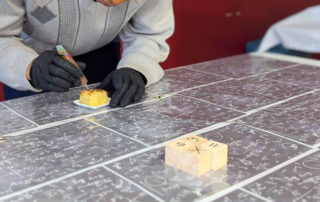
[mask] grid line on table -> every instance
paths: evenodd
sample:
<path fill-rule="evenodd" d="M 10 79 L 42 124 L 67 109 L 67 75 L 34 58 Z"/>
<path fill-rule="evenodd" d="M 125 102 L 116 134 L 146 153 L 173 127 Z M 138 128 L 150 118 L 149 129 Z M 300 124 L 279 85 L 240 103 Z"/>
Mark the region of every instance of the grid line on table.
<path fill-rule="evenodd" d="M 240 119 L 244 118 L 253 114 L 269 108 L 276 106 L 291 100 L 297 98 L 310 94 L 311 94 L 318 90 L 311 90 L 311 91 L 295 96 L 287 98 L 288 99 L 281 100 L 277 102 L 273 103 L 270 104 L 262 107 L 256 108 L 258 109 L 251 110 L 247 112 L 241 112 L 245 114 L 238 117 L 233 118 L 229 120 L 224 121 L 224 122 L 231 123 L 235 122 Z M 201 98 L 200 100 L 202 101 Z M 214 104 L 213 102 L 212 104 Z M 234 110 L 233 108 L 232 110 Z"/>
<path fill-rule="evenodd" d="M 313 146 L 316 148 L 320 147 L 320 143 L 316 144 Z"/>
<path fill-rule="evenodd" d="M 256 77 L 271 73 L 283 70 L 289 69 L 300 65 L 301 64 L 293 64 L 295 65 L 291 65 L 284 67 L 280 68 L 282 69 L 277 69 L 269 71 L 256 74 L 247 76 L 245 77 L 235 78 L 236 80 L 240 80 L 249 78 Z M 291 83 L 290 85 L 292 85 Z"/>
<path fill-rule="evenodd" d="M 315 89 L 311 90 L 307 92 L 294 96 L 288 98 L 272 103 L 268 105 L 263 106 L 249 111 L 245 113 L 247 114 L 245 115 L 250 115 L 254 113 L 259 112 L 266 109 L 279 105 L 292 100 L 306 95 L 311 94 L 317 91 L 318 90 Z"/>
<path fill-rule="evenodd" d="M 201 129 L 184 135 L 168 141 L 152 146 L 147 147 L 127 154 L 118 157 L 92 166 L 87 168 L 85 168 L 58 178 L 42 183 L 30 187 L 7 195 L 0 198 L 0 202 L 2 200 L 8 199 L 21 194 L 40 188 L 44 187 L 53 183 L 58 182 L 63 180 L 85 172 L 90 170 L 104 166 L 133 156 L 163 147 L 169 142 L 176 139 L 186 136 L 190 134 L 200 134 L 220 128 L 232 124 L 230 123 L 223 122 L 221 123 L 215 124 L 206 128 Z M 305 157 L 306 156 L 320 150 L 318 148 L 314 148 L 293 158 L 263 172 L 259 174 L 232 186 L 224 190 L 213 195 L 208 197 L 209 198 L 215 196 L 214 200 L 215 199 L 219 198 L 237 189 L 261 178 L 279 169 Z M 216 197 L 216 195 L 226 192 L 224 195 L 217 195 L 220 197 Z M 202 200 L 206 201 L 207 198 Z"/>
<path fill-rule="evenodd" d="M 92 166 L 74 172 L 46 182 L 38 184 L 16 192 L 0 197 L 0 201 L 2 200 L 9 199 L 13 197 L 33 190 L 44 187 L 53 183 L 58 182 L 63 180 L 85 172 L 90 170 L 104 166 L 130 157 L 138 155 L 142 153 L 157 149 L 165 146 L 166 144 L 174 139 L 152 146 L 147 147 L 127 154 L 118 157 Z M 232 186 L 224 190 L 213 195 L 208 197 L 209 198 L 213 197 L 216 199 L 229 193 L 237 189 L 261 178 L 285 166 L 319 150 L 318 148 L 308 150 L 308 151 L 297 156 L 274 167 L 259 174 Z M 223 127 L 231 123 L 222 122 L 222 123 L 215 124 L 206 128 L 201 129 L 194 132 L 189 133 L 179 137 L 175 138 L 176 139 L 186 136 L 190 134 L 199 134 L 216 129 Z M 221 193 L 225 193 L 224 195 L 220 195 Z"/>
<path fill-rule="evenodd" d="M 290 62 L 294 62 L 294 63 L 310 65 L 320 67 L 320 61 L 315 59 L 299 57 L 286 55 L 282 54 L 278 54 L 267 52 L 252 52 L 254 53 L 249 53 L 249 55 L 266 58 L 271 59 L 280 60 Z"/>
<path fill-rule="evenodd" d="M 300 144 L 307 147 L 311 149 L 311 148 L 315 148 L 318 146 L 310 145 L 309 145 L 305 143 L 298 141 L 282 135 L 280 134 L 275 133 L 271 131 L 269 131 L 265 129 L 263 129 L 249 125 L 241 123 L 238 123 L 238 124 L 246 126 L 250 128 L 262 131 L 278 137 L 280 137 L 287 140 L 294 142 L 298 144 Z"/>
<path fill-rule="evenodd" d="M 232 79 L 231 77 L 221 75 L 209 72 L 202 71 L 194 68 L 192 68 L 188 66 L 184 66 L 185 69 L 201 73 L 204 73 L 217 76 L 223 77 L 227 78 Z M 174 67 L 173 69 L 175 69 Z"/>
<path fill-rule="evenodd" d="M 200 201 L 203 202 L 210 202 L 217 199 L 222 197 L 236 190 L 241 188 L 270 174 L 286 166 L 299 160 L 316 152 L 320 150 L 317 148 L 313 148 L 315 149 L 311 149 L 295 157 L 277 165 L 269 169 L 254 176 L 242 181 L 227 188 Z"/>
<path fill-rule="evenodd" d="M 138 150 L 134 152 L 129 153 L 101 163 L 85 168 L 79 170 L 60 177 L 41 183 L 21 190 L 10 194 L 8 194 L 2 197 L 0 197 L 0 201 L 4 200 L 9 199 L 11 198 L 27 192 L 41 188 L 54 183 L 57 182 L 59 182 L 63 180 L 77 175 L 93 169 L 102 167 L 103 165 L 110 164 L 123 159 L 140 154 L 141 153 L 149 151 L 153 149 L 153 148 L 148 147 L 150 148 L 145 148 Z"/>
<path fill-rule="evenodd" d="M 224 106 L 214 103 L 204 100 L 191 96 L 180 94 L 178 95 L 181 96 L 191 98 L 199 101 L 204 102 L 208 104 L 219 106 L 219 107 L 227 109 L 241 113 L 246 113 L 246 112 L 235 109 L 234 109 Z"/>
<path fill-rule="evenodd" d="M 27 133 L 33 132 L 49 128 L 56 126 L 62 125 L 62 124 L 74 122 L 79 120 L 102 114 L 107 112 L 114 111 L 121 109 L 122 108 L 117 108 L 113 109 L 109 109 L 98 112 L 92 113 L 85 115 L 80 116 L 59 121 L 54 122 L 42 125 L 37 124 L 30 120 L 31 122 L 32 123 L 36 124 L 37 127 L 20 131 L 7 134 L 3 135 L 5 137 L 14 137 L 26 134 Z M 202 85 L 196 86 L 191 88 L 187 88 L 183 90 L 175 92 L 169 93 L 163 95 L 163 99 L 169 97 L 173 96 L 179 93 L 190 90 L 203 87 L 228 81 L 234 79 L 226 77 L 227 79 Z M 156 101 L 156 99 L 153 99 L 149 100 L 134 104 L 133 104 L 127 107 L 129 108 L 138 105 Z M 1 104 L 9 110 L 29 121 L 27 118 L 21 115 L 9 107 L 4 105 L 3 103 L 0 103 Z M 146 93 L 153 95 L 157 95 L 153 93 L 150 93 L 146 91 Z"/>
<path fill-rule="evenodd" d="M 96 122 L 89 119 L 84 119 L 92 123 L 105 129 L 113 132 L 121 136 L 132 140 L 133 141 L 137 142 L 145 146 L 149 147 L 150 145 L 147 144 L 137 139 L 133 138 L 129 136 L 127 136 L 119 132 L 107 127 Z"/>
<path fill-rule="evenodd" d="M 76 121 L 86 118 L 88 118 L 108 112 L 113 111 L 119 110 L 122 108 L 116 108 L 114 109 L 109 109 L 98 112 L 92 113 L 85 115 L 80 116 L 59 121 L 54 122 L 47 124 L 41 125 L 35 124 L 38 126 L 37 127 L 20 131 L 8 134 L 2 136 L 6 137 L 13 137 L 23 135 L 27 133 L 33 132 L 44 129 L 49 128 Z M 234 79 L 230 78 L 225 80 L 210 83 L 193 87 L 191 88 L 187 88 L 183 90 L 162 95 L 163 99 L 169 97 L 173 96 L 177 94 L 185 91 L 203 87 L 223 82 Z M 128 108 L 138 105 L 156 101 L 158 99 L 152 99 L 150 100 L 144 101 L 139 103 L 133 104 L 127 107 Z M 6 106 L 5 107 L 16 113 L 14 110 Z M 154 93 L 150 93 L 146 91 L 146 93 L 158 96 Z M 0 104 L 4 105 L 5 104 L 1 103 Z"/>
<path fill-rule="evenodd" d="M 180 69 L 188 69 L 189 71 L 190 66 L 189 68 L 190 65 L 185 65 L 177 67 L 176 67 L 164 70 L 164 72 L 169 72 L 173 70 Z M 192 64 L 191 65 L 197 65 L 204 63 L 210 62 L 212 60 L 205 62 L 200 62 Z M 221 76 L 221 75 L 214 74 L 214 75 Z M 227 78 L 229 77 L 223 76 Z M 198 70 L 197 72 L 199 72 Z"/>
<path fill-rule="evenodd" d="M 252 192 L 245 189 L 245 188 L 241 188 L 238 190 L 240 190 L 247 193 L 248 194 L 260 199 L 267 202 L 272 202 L 272 201 L 264 197 Z"/>
<path fill-rule="evenodd" d="M 132 184 L 139 188 L 140 190 L 144 192 L 158 201 L 162 202 L 166 202 L 165 201 L 155 195 L 144 188 L 138 184 L 129 179 L 125 177 L 113 170 L 105 166 L 103 166 L 103 168 L 115 175 Z"/>
<path fill-rule="evenodd" d="M 171 95 L 176 95 L 188 97 L 210 104 L 213 104 L 217 106 L 235 111 L 242 113 L 244 113 L 244 115 L 226 121 L 226 122 L 240 119 L 250 115 L 254 113 L 259 112 L 263 110 L 267 109 L 271 107 L 279 105 L 291 100 L 294 99 L 310 94 L 317 92 L 320 89 L 311 89 L 310 87 L 310 91 L 297 95 L 281 100 L 264 106 L 251 110 L 246 112 L 234 109 L 229 108 L 224 106 L 219 105 L 215 103 L 207 101 L 197 98 L 191 96 L 181 95 L 179 93 L 190 90 L 190 89 L 180 91 L 173 93 L 168 93 Z M 235 79 L 227 79 L 227 80 L 215 82 L 215 83 L 203 85 L 201 86 L 191 88 L 194 89 L 204 87 L 215 84 L 220 83 L 231 80 L 237 80 Z"/>
<path fill-rule="evenodd" d="M 68 123 L 69 123 L 84 119 L 99 115 L 109 112 L 120 110 L 122 108 L 114 108 L 112 109 L 108 109 L 97 112 L 94 112 L 86 115 L 82 115 L 77 117 L 67 119 L 46 124 L 42 125 L 40 125 L 37 127 L 20 131 L 11 133 L 2 136 L 7 137 L 14 137 L 37 131 L 53 127 Z M 153 100 L 150 100 L 134 104 L 133 104 L 127 107 L 129 108 L 138 105 L 156 101 L 156 99 L 151 99 Z M 173 95 L 168 95 L 165 97 L 169 97 Z M 147 93 L 150 94 L 152 93 Z"/>
<path fill-rule="evenodd" d="M 176 67 L 164 70 L 164 72 L 167 72 L 178 69 L 182 69 L 187 68 L 185 67 L 189 65 L 184 65 L 182 66 Z"/>
<path fill-rule="evenodd" d="M 54 122 L 47 124 L 41 125 L 35 128 L 28 129 L 4 135 L 2 136 L 7 137 L 14 137 L 22 135 L 29 133 L 34 132 L 45 129 L 61 125 L 68 123 L 69 123 L 81 120 L 85 118 L 90 118 L 90 117 L 98 115 L 111 111 L 112 110 L 105 110 L 103 111 L 102 111 L 86 115 L 72 118 L 63 120 L 61 121 Z"/>
<path fill-rule="evenodd" d="M 5 103 L 0 103 L 1 105 L 13 113 L 22 118 L 28 121 L 36 126 L 40 126 L 38 124 L 24 116 L 17 112 L 12 109 L 4 104 Z"/>
<path fill-rule="evenodd" d="M 38 125 L 38 127 L 33 128 L 20 131 L 4 135 L 2 136 L 7 137 L 14 137 L 26 134 L 32 132 L 49 128 L 67 123 L 74 122 L 82 119 L 89 118 L 94 116 L 103 114 L 107 112 L 116 111 L 122 109 L 120 108 L 116 108 L 112 109 L 109 109 L 93 113 L 63 120 L 54 122 L 47 124 L 42 125 Z M 187 88 L 183 90 L 175 92 L 164 94 L 162 99 L 164 99 L 185 91 L 203 87 L 223 82 L 230 80 L 234 80 L 232 78 L 224 80 L 210 83 L 193 87 L 191 88 Z M 157 101 L 157 99 L 152 99 L 150 100 L 144 101 L 139 103 L 133 104 L 127 107 L 128 108 L 134 107 L 134 106 L 143 104 Z M 158 96 L 157 95 L 153 93 L 146 92 L 146 93 L 154 95 Z M 10 110 L 14 110 L 10 108 Z"/>
<path fill-rule="evenodd" d="M 189 88 L 188 88 L 178 91 L 164 94 L 163 96 L 168 95 L 166 96 L 171 95 L 169 96 L 175 95 L 179 93 L 180 93 L 191 90 L 204 87 L 211 85 L 216 84 L 222 83 L 230 80 L 235 80 L 232 78 L 227 78 L 227 79 L 219 81 L 214 82 L 201 85 L 196 86 Z M 147 92 L 150 94 L 156 95 L 154 93 L 148 92 L 146 89 L 146 93 Z"/>
<path fill-rule="evenodd" d="M 266 132 L 271 134 L 300 144 L 306 146 L 310 148 L 315 148 L 320 147 L 320 143 L 319 143 L 315 145 L 309 145 L 287 137 L 280 135 L 282 134 L 277 134 L 273 132 L 263 129 L 249 125 L 237 122 L 240 119 L 244 118 L 253 114 L 261 111 L 281 104 L 291 100 L 297 98 L 316 92 L 318 90 L 313 90 L 299 95 L 288 98 L 287 99 L 276 102 L 269 105 L 264 106 L 247 112 L 243 115 L 226 121 L 224 122 L 231 123 L 236 123 L 240 124 L 256 129 Z"/>
<path fill-rule="evenodd" d="M 277 82 L 280 83 L 289 85 L 297 87 L 301 87 L 302 86 L 291 83 L 285 82 L 280 80 L 276 80 L 265 77 L 262 79 L 269 81 Z M 303 86 L 303 88 L 312 90 L 316 90 L 319 88 L 314 88 Z"/>
<path fill-rule="evenodd" d="M 85 168 L 79 170 L 57 178 L 35 185 L 19 191 L 0 197 L 0 201 L 3 200 L 9 199 L 16 196 L 36 189 L 44 187 L 53 183 L 61 181 L 68 178 L 72 177 L 90 170 L 104 166 L 130 157 L 138 155 L 142 153 L 157 149 L 163 147 L 168 143 L 173 140 L 192 134 L 199 134 L 216 129 L 223 127 L 227 125 L 231 125 L 228 123 L 220 123 L 213 125 L 184 135 L 168 141 L 155 145 L 144 148 L 115 158 L 95 165 Z"/>
<path fill-rule="evenodd" d="M 254 77 L 264 75 L 270 73 L 275 72 L 286 69 L 293 68 L 293 67 L 301 65 L 302 64 L 293 64 L 295 65 L 291 65 L 283 67 L 268 71 L 264 72 L 251 75 L 243 77 L 238 78 L 234 78 L 232 79 L 238 80 Z M 185 67 L 186 69 L 191 70 L 202 73 L 210 74 L 224 77 L 228 78 L 232 78 L 231 77 L 223 76 L 225 75 L 215 74 L 211 73 L 204 70 L 194 70 L 194 68 L 190 67 Z M 194 65 L 196 65 L 195 63 Z"/>
<path fill-rule="evenodd" d="M 275 102 L 265 106 L 260 107 L 256 109 L 251 110 L 247 112 L 243 112 L 238 110 L 228 108 L 223 106 L 217 105 L 217 104 L 202 100 L 202 99 L 195 98 L 190 96 L 186 96 L 186 97 L 190 97 L 194 99 L 218 106 L 224 108 L 239 112 L 244 113 L 244 114 L 238 117 L 233 118 L 229 120 L 227 120 L 220 123 L 230 123 L 230 124 L 237 121 L 238 120 L 244 118 L 253 114 L 269 108 L 282 104 L 293 99 L 301 97 L 306 95 L 311 94 L 319 90 L 314 89 L 313 90 L 294 96 L 290 97 L 286 99 Z"/>

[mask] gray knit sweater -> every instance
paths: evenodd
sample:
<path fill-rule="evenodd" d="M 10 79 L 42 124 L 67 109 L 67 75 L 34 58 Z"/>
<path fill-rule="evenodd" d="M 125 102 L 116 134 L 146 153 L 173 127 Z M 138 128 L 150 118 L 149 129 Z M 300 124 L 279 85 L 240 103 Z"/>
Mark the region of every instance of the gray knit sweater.
<path fill-rule="evenodd" d="M 174 21 L 172 5 L 172 0 L 132 0 L 115 7 L 106 7 L 91 0 L 0 0 L 0 81 L 18 90 L 36 90 L 30 85 L 25 76 L 25 72 L 28 65 L 41 52 L 45 50 L 52 50 L 57 44 L 61 44 L 74 56 L 89 52 L 110 43 L 118 34 L 124 44 L 124 52 L 118 68 L 127 67 L 133 68 L 146 76 L 149 85 L 156 82 L 163 77 L 163 71 L 159 64 L 167 58 L 169 51 L 169 47 L 166 41 L 172 34 L 174 29 Z"/>

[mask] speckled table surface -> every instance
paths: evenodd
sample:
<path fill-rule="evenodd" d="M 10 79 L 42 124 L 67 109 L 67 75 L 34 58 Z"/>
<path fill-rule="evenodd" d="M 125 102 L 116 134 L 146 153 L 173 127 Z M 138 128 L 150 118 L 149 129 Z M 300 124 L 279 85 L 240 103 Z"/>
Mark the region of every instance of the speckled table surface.
<path fill-rule="evenodd" d="M 236 56 L 167 70 L 164 78 L 158 83 L 147 88 L 147 92 L 141 102 L 126 108 L 111 109 L 107 107 L 94 111 L 75 106 L 72 101 L 77 99 L 82 88 L 76 88 L 62 94 L 48 93 L 4 102 L 0 103 L 0 182 L 0 201 L 195 201 L 320 201 L 320 90 L 320 62 L 276 55 L 263 54 Z M 229 145 L 228 166 L 216 172 L 210 172 L 198 178 L 164 165 L 164 146 L 168 141 L 193 133 Z"/>

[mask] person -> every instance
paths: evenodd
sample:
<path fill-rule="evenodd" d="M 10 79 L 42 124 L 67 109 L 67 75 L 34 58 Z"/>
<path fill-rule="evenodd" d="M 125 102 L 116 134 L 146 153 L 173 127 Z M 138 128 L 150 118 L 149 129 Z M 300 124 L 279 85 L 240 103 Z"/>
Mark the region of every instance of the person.
<path fill-rule="evenodd" d="M 46 91 L 64 92 L 73 87 L 80 85 L 80 79 L 84 74 L 90 83 L 102 82 L 98 87 L 112 92 L 110 107 L 123 107 L 139 101 L 145 92 L 145 87 L 158 81 L 163 77 L 164 73 L 159 63 L 165 60 L 169 53 L 169 47 L 166 41 L 174 32 L 174 20 L 172 0 L 47 0 L 0 0 L 0 81 L 12 88 L 23 91 L 30 90 L 35 92 Z M 55 45 L 63 45 L 78 63 L 82 71 L 74 65 L 60 57 L 55 49 Z M 123 43 L 123 51 L 120 57 L 120 39 Z"/>

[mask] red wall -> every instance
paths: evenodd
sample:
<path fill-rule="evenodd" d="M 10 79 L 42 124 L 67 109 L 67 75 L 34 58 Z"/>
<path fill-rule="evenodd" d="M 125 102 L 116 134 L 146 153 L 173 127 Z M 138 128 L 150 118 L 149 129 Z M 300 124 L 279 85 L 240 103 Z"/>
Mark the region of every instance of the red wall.
<path fill-rule="evenodd" d="M 176 21 L 176 30 L 174 35 L 169 41 L 171 48 L 171 53 L 168 59 L 163 65 L 164 68 L 170 68 L 179 66 L 208 60 L 238 54 L 245 52 L 245 46 L 247 42 L 255 39 L 262 38 L 269 26 L 278 21 L 305 8 L 313 5 L 320 4 L 320 0 L 233 0 L 215 1 L 211 0 L 191 1 L 174 0 L 174 5 Z"/>
<path fill-rule="evenodd" d="M 2 85 L 0 82 L 0 101 L 3 101 L 4 99 L 4 97 Z"/>

